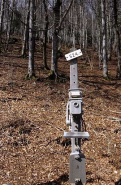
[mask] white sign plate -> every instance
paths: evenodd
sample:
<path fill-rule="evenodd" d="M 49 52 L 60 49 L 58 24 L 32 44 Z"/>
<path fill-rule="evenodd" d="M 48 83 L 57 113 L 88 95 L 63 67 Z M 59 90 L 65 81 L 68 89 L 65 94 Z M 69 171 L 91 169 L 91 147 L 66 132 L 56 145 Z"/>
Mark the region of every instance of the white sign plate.
<path fill-rule="evenodd" d="M 67 61 L 71 60 L 80 56 L 82 56 L 82 54 L 81 49 L 79 49 L 77 50 L 65 55 Z"/>

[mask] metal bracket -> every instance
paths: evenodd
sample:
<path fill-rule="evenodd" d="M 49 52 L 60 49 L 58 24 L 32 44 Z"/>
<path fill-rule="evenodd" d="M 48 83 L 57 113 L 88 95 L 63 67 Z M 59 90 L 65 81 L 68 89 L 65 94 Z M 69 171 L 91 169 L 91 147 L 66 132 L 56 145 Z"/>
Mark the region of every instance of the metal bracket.
<path fill-rule="evenodd" d="M 82 100 L 80 99 L 74 99 L 70 100 L 70 114 L 77 115 L 81 114 L 82 112 Z"/>
<path fill-rule="evenodd" d="M 69 98 L 81 98 L 82 96 L 82 89 L 76 88 L 78 89 L 70 89 L 69 92 Z"/>
<path fill-rule="evenodd" d="M 87 132 L 64 132 L 64 137 L 67 138 L 89 138 L 89 133 Z"/>

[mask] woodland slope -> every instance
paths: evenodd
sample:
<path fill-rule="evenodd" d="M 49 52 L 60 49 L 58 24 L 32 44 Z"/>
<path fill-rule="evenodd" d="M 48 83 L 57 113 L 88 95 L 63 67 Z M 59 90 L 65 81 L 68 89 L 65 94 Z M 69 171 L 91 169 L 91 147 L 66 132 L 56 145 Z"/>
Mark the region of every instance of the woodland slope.
<path fill-rule="evenodd" d="M 69 62 L 66 61 L 64 57 L 60 58 L 58 64 L 58 73 L 65 77 L 59 83 L 48 79 L 48 71 L 43 69 L 42 55 L 41 50 L 35 52 L 35 68 L 36 78 L 31 80 L 26 80 L 25 77 L 27 73 L 28 65 L 28 58 L 24 59 L 20 57 L 20 45 L 15 45 L 11 47 L 11 52 L 5 53 L 0 55 L 0 151 L 1 149 L 0 158 L 0 184 L 4 184 L 11 183 L 11 185 L 69 185 L 68 179 L 69 177 L 69 156 L 71 152 L 71 145 L 70 140 L 64 139 L 63 136 L 64 131 L 69 131 L 65 121 L 66 105 L 68 98 L 68 91 L 70 87 L 69 76 Z M 117 62 L 115 58 L 108 62 L 109 78 L 105 80 L 102 76 L 102 70 L 99 70 L 97 56 L 91 49 L 88 52 L 89 57 L 93 54 L 93 60 L 91 64 L 85 61 L 85 54 L 82 58 L 78 58 L 79 87 L 82 88 L 84 107 L 84 113 L 83 118 L 86 124 L 86 128 L 90 135 L 90 139 L 82 141 L 82 151 L 86 158 L 87 185 L 108 185 L 121 184 L 121 99 L 121 80 L 115 79 Z M 51 58 L 51 48 L 48 44 L 48 66 Z M 68 53 L 69 49 L 63 51 L 64 54 Z"/>

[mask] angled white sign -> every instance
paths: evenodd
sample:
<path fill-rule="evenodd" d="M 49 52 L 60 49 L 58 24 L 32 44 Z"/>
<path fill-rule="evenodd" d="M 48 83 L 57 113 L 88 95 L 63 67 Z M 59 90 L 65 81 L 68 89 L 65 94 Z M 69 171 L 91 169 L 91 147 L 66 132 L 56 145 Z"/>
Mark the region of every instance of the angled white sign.
<path fill-rule="evenodd" d="M 65 55 L 67 61 L 71 60 L 80 56 L 82 56 L 82 52 L 81 49 L 79 49 L 77 50 Z"/>

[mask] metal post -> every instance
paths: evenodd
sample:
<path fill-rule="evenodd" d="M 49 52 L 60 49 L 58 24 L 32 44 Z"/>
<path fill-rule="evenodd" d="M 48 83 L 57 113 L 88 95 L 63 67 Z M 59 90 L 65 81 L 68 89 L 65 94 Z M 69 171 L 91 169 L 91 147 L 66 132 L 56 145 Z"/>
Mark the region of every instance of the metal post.
<path fill-rule="evenodd" d="M 77 57 L 81 56 L 82 54 L 81 50 L 76 50 L 73 48 L 72 48 L 70 53 L 66 55 L 65 56 L 68 61 L 70 61 L 70 85 L 69 96 L 69 100 L 67 104 L 66 117 L 66 123 L 69 127 L 70 128 L 70 132 L 64 132 L 64 137 L 67 138 L 71 138 L 72 153 L 70 155 L 69 177 L 69 182 L 73 184 L 71 185 L 74 185 L 78 183 L 78 185 L 82 185 L 82 183 L 86 183 L 86 178 L 85 161 L 85 157 L 81 152 L 81 138 L 88 138 L 89 136 L 88 132 L 82 132 L 81 128 L 83 119 L 82 118 L 83 111 L 82 108 L 83 103 L 82 100 L 82 93 L 81 89 L 78 88 L 78 74 Z"/>
<path fill-rule="evenodd" d="M 77 62 L 77 58 L 76 58 L 70 61 L 70 89 L 78 89 L 78 77 Z M 71 114 L 71 119 L 72 127 L 71 131 L 73 132 L 74 131 L 76 126 L 76 121 L 75 123 L 73 117 Z M 73 138 L 71 139 L 72 149 L 72 153 L 75 152 L 75 138 Z M 71 51 L 71 52 L 76 49 L 72 48 Z"/>

